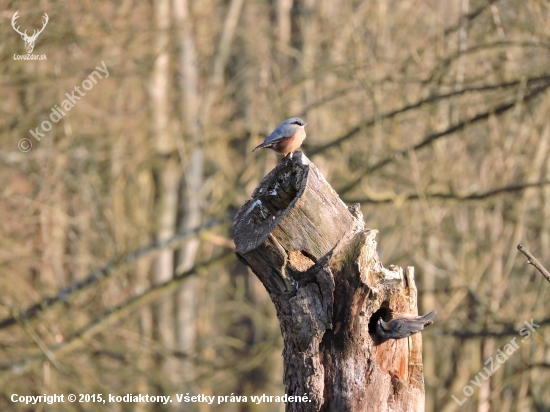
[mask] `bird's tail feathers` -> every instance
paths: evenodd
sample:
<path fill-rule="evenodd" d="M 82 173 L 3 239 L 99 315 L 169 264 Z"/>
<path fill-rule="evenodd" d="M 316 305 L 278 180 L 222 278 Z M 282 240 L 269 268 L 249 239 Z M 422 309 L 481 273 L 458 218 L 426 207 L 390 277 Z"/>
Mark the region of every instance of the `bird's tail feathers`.
<path fill-rule="evenodd" d="M 252 150 L 252 152 L 254 152 L 259 149 L 264 148 L 268 148 L 272 146 L 274 144 L 272 143 L 263 143 L 261 144 Z"/>
<path fill-rule="evenodd" d="M 420 320 L 423 321 L 427 321 L 431 319 L 436 315 L 436 311 L 432 311 L 422 317 Z"/>

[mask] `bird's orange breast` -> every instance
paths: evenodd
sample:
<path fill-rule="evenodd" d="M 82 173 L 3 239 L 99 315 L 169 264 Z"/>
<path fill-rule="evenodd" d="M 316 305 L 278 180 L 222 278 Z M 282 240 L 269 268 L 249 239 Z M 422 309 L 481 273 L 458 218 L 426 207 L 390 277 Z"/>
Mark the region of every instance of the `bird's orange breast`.
<path fill-rule="evenodd" d="M 286 138 L 279 142 L 273 145 L 273 149 L 278 153 L 285 155 L 294 151 L 301 146 L 306 136 L 305 130 L 301 127 L 299 127 L 293 137 Z"/>

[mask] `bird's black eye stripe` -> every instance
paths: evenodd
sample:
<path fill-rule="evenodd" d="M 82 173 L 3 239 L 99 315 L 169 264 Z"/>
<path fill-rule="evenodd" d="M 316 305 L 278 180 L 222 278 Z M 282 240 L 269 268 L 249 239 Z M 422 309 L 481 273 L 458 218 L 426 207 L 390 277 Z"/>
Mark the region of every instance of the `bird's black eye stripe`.
<path fill-rule="evenodd" d="M 292 123 L 295 124 L 302 126 L 301 125 L 304 123 L 302 121 L 298 120 L 297 120 Z"/>

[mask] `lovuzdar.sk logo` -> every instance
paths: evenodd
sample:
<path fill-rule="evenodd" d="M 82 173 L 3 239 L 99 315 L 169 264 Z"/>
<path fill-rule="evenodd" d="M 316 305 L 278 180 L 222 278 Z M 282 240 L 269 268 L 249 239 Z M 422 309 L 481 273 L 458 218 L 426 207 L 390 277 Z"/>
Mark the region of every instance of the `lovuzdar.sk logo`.
<path fill-rule="evenodd" d="M 45 28 L 48 23 L 49 19 L 48 15 L 45 12 L 43 17 L 44 21 L 41 30 L 33 30 L 33 34 L 29 36 L 26 29 L 23 33 L 20 30 L 20 26 L 16 26 L 16 20 L 20 17 L 17 10 L 12 18 L 11 23 L 14 30 L 21 36 L 25 43 L 25 47 L 28 55 L 18 55 L 14 54 L 14 60 L 47 60 L 46 54 L 40 55 L 36 55 L 32 53 L 34 49 L 36 40 Z"/>

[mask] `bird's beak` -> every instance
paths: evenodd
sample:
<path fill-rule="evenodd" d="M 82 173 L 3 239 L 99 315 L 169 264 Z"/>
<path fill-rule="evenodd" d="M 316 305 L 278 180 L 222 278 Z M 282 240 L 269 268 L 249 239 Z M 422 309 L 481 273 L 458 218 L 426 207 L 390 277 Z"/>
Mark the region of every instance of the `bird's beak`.
<path fill-rule="evenodd" d="M 308 125 L 308 123 L 306 123 L 302 126 L 304 127 Z"/>

